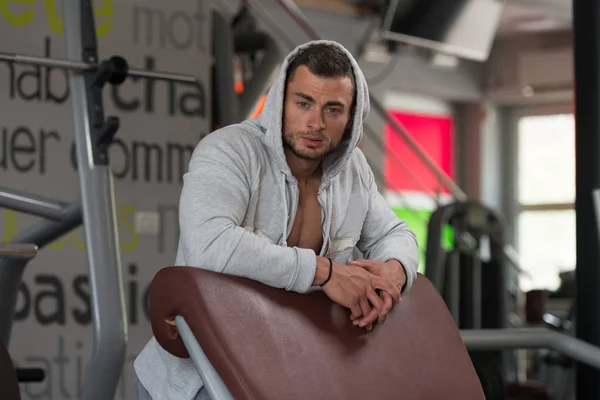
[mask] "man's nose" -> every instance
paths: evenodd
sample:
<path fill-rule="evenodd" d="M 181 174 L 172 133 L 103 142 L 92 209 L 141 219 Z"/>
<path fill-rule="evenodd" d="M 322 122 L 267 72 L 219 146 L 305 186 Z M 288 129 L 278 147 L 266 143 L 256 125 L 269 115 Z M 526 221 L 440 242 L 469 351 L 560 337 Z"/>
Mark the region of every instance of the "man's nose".
<path fill-rule="evenodd" d="M 308 127 L 309 129 L 319 131 L 325 128 L 324 118 L 323 117 L 323 113 L 319 110 L 316 107 L 311 113 L 308 123 Z"/>

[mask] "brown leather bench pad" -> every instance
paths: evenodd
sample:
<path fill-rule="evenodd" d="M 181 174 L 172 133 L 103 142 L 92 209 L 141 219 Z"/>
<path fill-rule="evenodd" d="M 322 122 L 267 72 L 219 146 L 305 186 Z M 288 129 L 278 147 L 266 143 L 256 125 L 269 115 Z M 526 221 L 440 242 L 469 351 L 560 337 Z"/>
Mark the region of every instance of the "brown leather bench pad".
<path fill-rule="evenodd" d="M 189 357 L 174 328 L 164 321 L 181 314 L 190 326 L 200 344 L 234 397 L 239 400 L 299 399 L 348 400 L 357 399 L 450 400 L 476 400 L 484 398 L 480 384 L 459 333 L 443 301 L 431 283 L 423 275 L 419 276 L 410 292 L 404 295 L 383 324 L 368 332 L 351 324 L 347 310 L 329 300 L 323 293 L 299 294 L 272 288 L 250 280 L 188 267 L 169 267 L 160 271 L 152 282 L 150 296 L 153 332 L 162 347 L 178 357 Z"/>

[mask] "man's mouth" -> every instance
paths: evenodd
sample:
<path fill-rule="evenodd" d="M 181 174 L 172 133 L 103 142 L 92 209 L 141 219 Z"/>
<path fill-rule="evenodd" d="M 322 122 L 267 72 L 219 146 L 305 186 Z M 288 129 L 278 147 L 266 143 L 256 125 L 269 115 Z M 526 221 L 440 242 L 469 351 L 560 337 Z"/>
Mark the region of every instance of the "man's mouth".
<path fill-rule="evenodd" d="M 322 144 L 324 142 L 323 139 L 315 137 L 303 137 L 307 144 L 311 146 L 318 146 Z"/>

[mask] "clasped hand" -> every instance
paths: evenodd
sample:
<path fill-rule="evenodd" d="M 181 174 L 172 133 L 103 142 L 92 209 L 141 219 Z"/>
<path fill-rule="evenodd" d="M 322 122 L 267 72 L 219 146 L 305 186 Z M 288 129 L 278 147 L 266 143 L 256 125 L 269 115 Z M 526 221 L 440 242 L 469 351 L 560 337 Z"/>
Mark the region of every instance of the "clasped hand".
<path fill-rule="evenodd" d="M 384 322 L 393 305 L 398 303 L 400 298 L 400 291 L 406 280 L 403 268 L 398 261 L 379 262 L 370 260 L 359 259 L 345 265 L 338 263 L 333 263 L 333 271 L 331 279 L 323 288 L 325 293 L 330 299 L 343 306 L 350 309 L 351 313 L 350 318 L 356 326 L 371 330 L 375 321 Z"/>

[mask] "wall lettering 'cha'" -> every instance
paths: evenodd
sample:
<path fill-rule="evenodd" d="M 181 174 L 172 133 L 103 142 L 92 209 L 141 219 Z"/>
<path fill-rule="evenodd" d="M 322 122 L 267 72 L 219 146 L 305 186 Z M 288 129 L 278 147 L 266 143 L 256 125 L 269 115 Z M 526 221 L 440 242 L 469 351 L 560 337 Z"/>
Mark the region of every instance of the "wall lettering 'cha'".
<path fill-rule="evenodd" d="M 94 0 L 96 29 L 101 60 L 116 54 L 125 57 L 132 68 L 190 74 L 199 78 L 198 85 L 130 78 L 119 87 L 107 86 L 104 91 L 105 114 L 119 116 L 122 124 L 110 149 L 111 168 L 114 174 L 117 218 L 128 324 L 128 343 L 125 367 L 115 399 L 134 399 L 133 361 L 151 336 L 147 304 L 148 286 L 156 271 L 174 262 L 178 236 L 178 203 L 183 176 L 194 148 L 210 127 L 211 2 L 202 0 L 167 2 L 159 0 Z M 79 399 L 86 366 L 93 346 L 90 295 L 83 227 L 67 234 L 44 248 L 26 268 L 20 288 L 9 350 L 17 365 L 23 367 L 42 367 L 48 372 L 45 383 L 22 385 L 23 399 Z M 73 132 L 72 108 L 66 71 L 58 68 L 0 64 L 0 170 L 2 186 L 67 202 L 80 198 Z M 59 58 L 66 58 L 62 1 L 50 0 L 0 0 L 0 37 L 11 39 L 2 41 L 1 51 Z M 9 241 L 40 219 L 0 208 L 0 240 Z M 149 215 L 159 222 L 156 230 L 141 229 L 136 221 Z"/>

